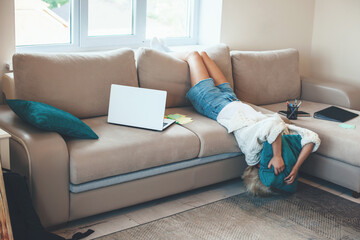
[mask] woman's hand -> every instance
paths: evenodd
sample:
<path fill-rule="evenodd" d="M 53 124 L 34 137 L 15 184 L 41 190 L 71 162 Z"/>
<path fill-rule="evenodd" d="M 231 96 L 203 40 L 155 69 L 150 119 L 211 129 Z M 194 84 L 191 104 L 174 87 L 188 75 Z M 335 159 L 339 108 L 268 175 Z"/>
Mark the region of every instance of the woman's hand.
<path fill-rule="evenodd" d="M 275 175 L 277 175 L 282 172 L 285 168 L 285 166 L 283 158 L 279 156 L 274 156 L 270 161 L 268 165 L 268 167 L 270 170 L 272 165 L 274 168 Z"/>
<path fill-rule="evenodd" d="M 298 173 L 298 168 L 294 166 L 292 170 L 288 176 L 284 178 L 284 182 L 288 185 L 292 184 L 296 178 L 296 177 Z"/>

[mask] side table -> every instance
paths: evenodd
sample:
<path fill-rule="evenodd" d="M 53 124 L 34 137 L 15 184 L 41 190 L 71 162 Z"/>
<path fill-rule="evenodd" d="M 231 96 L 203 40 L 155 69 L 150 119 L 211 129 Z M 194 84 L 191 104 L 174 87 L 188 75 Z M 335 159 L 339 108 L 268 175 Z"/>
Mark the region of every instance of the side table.
<path fill-rule="evenodd" d="M 1 170 L 0 177 L 0 239 L 9 240 L 13 240 L 13 236 L 12 232 L 10 219 L 7 202 L 5 189 L 3 175 Z M 10 164 L 9 143 L 9 139 L 11 135 L 1 129 L 0 130 L 0 169 L 2 169 L 2 166 L 7 169 L 10 169 Z"/>

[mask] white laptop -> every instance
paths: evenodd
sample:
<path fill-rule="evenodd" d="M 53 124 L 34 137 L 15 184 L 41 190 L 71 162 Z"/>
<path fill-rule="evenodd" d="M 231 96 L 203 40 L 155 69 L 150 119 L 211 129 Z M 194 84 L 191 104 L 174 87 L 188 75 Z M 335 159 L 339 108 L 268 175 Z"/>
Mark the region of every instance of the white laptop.
<path fill-rule="evenodd" d="M 109 107 L 108 118 L 108 123 L 119 124 L 129 126 L 161 131 L 165 129 L 176 121 L 169 119 L 164 119 L 165 108 L 167 92 L 165 91 L 142 88 L 112 84 L 111 87 Z"/>

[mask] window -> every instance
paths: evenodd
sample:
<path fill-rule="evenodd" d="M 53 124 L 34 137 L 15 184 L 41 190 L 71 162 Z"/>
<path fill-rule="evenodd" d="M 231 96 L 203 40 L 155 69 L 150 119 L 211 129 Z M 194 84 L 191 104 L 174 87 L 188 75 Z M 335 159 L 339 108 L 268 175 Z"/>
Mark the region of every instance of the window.
<path fill-rule="evenodd" d="M 159 37 L 191 37 L 190 32 L 190 16 L 191 18 L 190 9 L 191 11 L 190 1 L 186 0 L 170 0 L 166 1 L 160 0 L 147 0 L 147 12 L 146 21 L 147 25 L 146 32 L 146 37 L 151 38 L 156 36 Z"/>
<path fill-rule="evenodd" d="M 16 44 L 19 51 L 57 51 L 108 47 L 107 48 L 124 46 L 135 47 L 146 44 L 153 36 L 164 38 L 169 45 L 197 44 L 197 32 L 198 0 L 15 0 L 15 12 Z"/>
<path fill-rule="evenodd" d="M 89 0 L 88 3 L 88 35 L 91 36 L 118 35 L 126 35 L 133 34 L 133 15 L 132 17 L 133 9 L 133 5 L 131 0 Z"/>
<path fill-rule="evenodd" d="M 50 0 L 37 1 L 31 0 L 15 0 L 16 16 L 15 20 L 16 30 L 16 45 L 20 46 L 25 45 L 54 44 L 69 44 L 71 36 L 70 15 L 70 4 L 69 0 L 58 0 L 60 1 Z"/>

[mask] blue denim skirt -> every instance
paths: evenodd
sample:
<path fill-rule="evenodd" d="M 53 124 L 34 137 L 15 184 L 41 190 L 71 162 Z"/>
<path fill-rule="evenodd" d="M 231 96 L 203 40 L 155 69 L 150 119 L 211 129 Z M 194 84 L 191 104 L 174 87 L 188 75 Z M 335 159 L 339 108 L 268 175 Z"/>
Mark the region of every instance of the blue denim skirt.
<path fill-rule="evenodd" d="M 192 87 L 189 91 L 186 96 L 190 101 L 195 109 L 201 114 L 210 118 L 216 120 L 219 113 L 225 106 L 231 102 L 235 101 L 239 101 L 236 96 L 231 87 L 229 83 L 225 83 L 215 86 L 213 79 L 209 78 L 201 81 Z"/>

